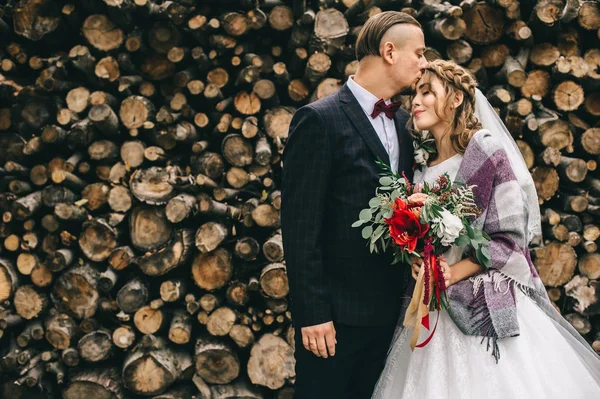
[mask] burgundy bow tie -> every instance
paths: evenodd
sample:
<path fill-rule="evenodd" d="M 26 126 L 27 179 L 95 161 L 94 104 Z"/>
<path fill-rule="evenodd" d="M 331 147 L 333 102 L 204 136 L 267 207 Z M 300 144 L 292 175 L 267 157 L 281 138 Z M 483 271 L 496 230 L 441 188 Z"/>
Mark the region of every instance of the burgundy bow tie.
<path fill-rule="evenodd" d="M 379 114 L 383 112 L 390 119 L 392 119 L 399 108 L 400 104 L 398 103 L 390 103 L 388 106 L 383 99 L 379 99 L 375 104 L 373 112 L 371 114 L 371 118 L 376 118 Z"/>

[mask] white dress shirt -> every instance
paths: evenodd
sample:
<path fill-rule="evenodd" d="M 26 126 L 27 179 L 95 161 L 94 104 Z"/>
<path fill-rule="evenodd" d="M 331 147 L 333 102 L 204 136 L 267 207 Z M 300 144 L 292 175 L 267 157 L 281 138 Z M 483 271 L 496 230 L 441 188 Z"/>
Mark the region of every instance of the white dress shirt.
<path fill-rule="evenodd" d="M 391 165 L 393 171 L 397 172 L 399 157 L 399 142 L 394 119 L 390 119 L 382 112 L 375 118 L 371 117 L 375 104 L 379 99 L 374 95 L 354 81 L 354 74 L 347 81 L 348 87 L 357 100 L 373 127 L 389 156 Z M 392 103 L 389 99 L 384 103 L 387 104 Z"/>

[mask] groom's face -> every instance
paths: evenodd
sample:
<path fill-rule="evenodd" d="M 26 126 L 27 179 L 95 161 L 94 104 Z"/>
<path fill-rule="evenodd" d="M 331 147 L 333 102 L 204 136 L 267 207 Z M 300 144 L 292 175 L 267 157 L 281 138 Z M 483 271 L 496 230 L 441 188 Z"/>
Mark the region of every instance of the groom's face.
<path fill-rule="evenodd" d="M 425 45 L 423 32 L 419 27 L 411 25 L 407 25 L 403 28 L 407 30 L 405 36 L 396 49 L 395 53 L 393 68 L 394 79 L 397 84 L 399 92 L 404 94 L 414 92 L 415 86 L 427 64 L 424 54 L 425 50 Z"/>

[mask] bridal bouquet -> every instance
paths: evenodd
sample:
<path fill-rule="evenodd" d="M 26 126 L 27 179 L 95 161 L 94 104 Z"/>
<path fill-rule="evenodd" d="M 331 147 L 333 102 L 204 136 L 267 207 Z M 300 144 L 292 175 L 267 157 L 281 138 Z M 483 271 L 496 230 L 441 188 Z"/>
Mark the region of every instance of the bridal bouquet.
<path fill-rule="evenodd" d="M 387 164 L 378 160 L 378 164 L 383 170 L 375 196 L 369 202 L 369 207 L 360 211 L 359 218 L 352 226 L 362 228 L 362 237 L 367 240 L 371 252 L 391 250 L 394 256 L 393 264 L 400 262 L 410 265 L 410 255 L 423 258 L 423 262 L 405 323 L 414 328 L 418 339 L 418 319 L 429 330 L 429 309 L 445 309 L 448 305 L 445 293 L 445 282 L 439 256 L 452 245 L 470 246 L 479 263 L 488 268 L 490 261 L 490 254 L 487 248 L 489 238 L 485 232 L 472 227 L 470 221 L 481 213 L 474 201 L 473 186 L 454 186 L 447 174 L 442 175 L 432 186 L 426 183 L 412 184 L 404 176 L 393 172 Z M 412 346 L 417 343 L 415 338 Z"/>

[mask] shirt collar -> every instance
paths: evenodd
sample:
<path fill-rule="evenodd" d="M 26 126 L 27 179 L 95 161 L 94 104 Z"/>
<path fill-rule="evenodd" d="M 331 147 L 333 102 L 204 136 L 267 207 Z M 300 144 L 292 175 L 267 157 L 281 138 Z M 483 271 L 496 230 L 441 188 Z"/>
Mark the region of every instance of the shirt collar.
<path fill-rule="evenodd" d="M 363 110 L 369 115 L 373 112 L 375 104 L 379 99 L 373 94 L 353 80 L 355 75 L 351 75 L 347 80 L 347 84 L 352 93 L 355 97 Z M 390 99 L 384 102 L 386 105 L 391 103 Z"/>

